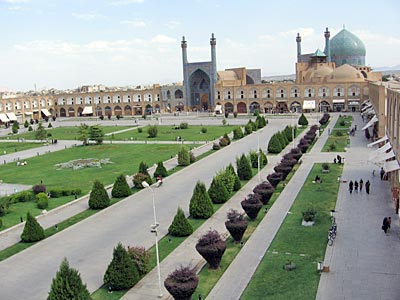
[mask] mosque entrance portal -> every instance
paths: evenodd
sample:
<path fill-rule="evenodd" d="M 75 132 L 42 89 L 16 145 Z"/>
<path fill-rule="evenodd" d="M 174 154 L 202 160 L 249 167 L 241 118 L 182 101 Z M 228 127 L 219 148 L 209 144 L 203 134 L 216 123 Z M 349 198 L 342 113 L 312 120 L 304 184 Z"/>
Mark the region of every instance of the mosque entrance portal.
<path fill-rule="evenodd" d="M 195 110 L 208 110 L 210 106 L 210 77 L 203 70 L 197 69 L 190 77 L 189 81 L 190 91 L 190 95 L 189 103 L 190 109 Z"/>

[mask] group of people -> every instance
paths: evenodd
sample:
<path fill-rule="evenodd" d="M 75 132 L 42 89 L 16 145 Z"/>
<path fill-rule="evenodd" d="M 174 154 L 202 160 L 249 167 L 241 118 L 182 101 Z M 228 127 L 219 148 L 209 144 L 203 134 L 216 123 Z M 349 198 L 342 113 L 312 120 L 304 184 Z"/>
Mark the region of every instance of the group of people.
<path fill-rule="evenodd" d="M 342 159 L 344 164 L 344 158 L 342 157 L 338 154 L 334 160 L 333 161 L 335 165 L 337 163 L 340 164 L 342 163 Z"/>
<path fill-rule="evenodd" d="M 357 125 L 355 125 L 354 128 L 352 128 L 349 134 L 352 136 L 356 135 L 355 134 L 356 129 L 357 131 Z"/>
<path fill-rule="evenodd" d="M 349 186 L 349 191 L 351 195 L 353 191 L 353 188 L 355 192 L 356 192 L 360 191 L 361 193 L 364 185 L 364 182 L 361 178 L 359 181 L 355 180 L 354 182 L 351 180 L 350 179 Z M 367 194 L 371 193 L 370 192 L 370 182 L 368 179 L 367 182 L 365 184 L 365 189 Z"/>

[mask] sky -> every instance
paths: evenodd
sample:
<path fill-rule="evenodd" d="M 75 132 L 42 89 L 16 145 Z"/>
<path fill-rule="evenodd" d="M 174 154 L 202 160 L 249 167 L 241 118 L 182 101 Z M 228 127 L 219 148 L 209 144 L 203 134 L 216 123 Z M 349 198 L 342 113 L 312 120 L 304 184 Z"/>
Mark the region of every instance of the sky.
<path fill-rule="evenodd" d="M 295 37 L 299 31 L 302 37 L 302 53 L 314 52 L 317 48 L 324 49 L 324 31 L 327 26 L 331 32 L 331 38 L 344 27 L 358 36 L 367 47 L 366 64 L 374 68 L 400 65 L 400 0 L 366 0 L 304 1 L 286 0 L 276 1 L 254 0 L 74 0 L 0 0 L 0 90 L 25 91 L 44 88 L 71 89 L 84 85 L 99 84 L 110 86 L 130 86 L 182 82 L 182 57 L 180 43 L 183 35 L 188 40 L 188 62 L 210 61 L 210 37 L 213 32 L 217 40 L 217 70 L 236 67 L 261 68 L 261 76 L 295 74 L 296 48 Z"/>

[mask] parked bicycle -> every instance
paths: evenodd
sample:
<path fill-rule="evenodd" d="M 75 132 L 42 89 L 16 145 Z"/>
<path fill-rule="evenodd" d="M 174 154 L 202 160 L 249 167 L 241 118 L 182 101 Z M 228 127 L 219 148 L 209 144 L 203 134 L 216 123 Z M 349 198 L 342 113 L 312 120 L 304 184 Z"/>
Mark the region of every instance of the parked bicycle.
<path fill-rule="evenodd" d="M 332 216 L 332 224 L 328 232 L 328 245 L 331 246 L 333 245 L 333 240 L 335 239 L 337 232 L 337 224 L 334 216 Z"/>

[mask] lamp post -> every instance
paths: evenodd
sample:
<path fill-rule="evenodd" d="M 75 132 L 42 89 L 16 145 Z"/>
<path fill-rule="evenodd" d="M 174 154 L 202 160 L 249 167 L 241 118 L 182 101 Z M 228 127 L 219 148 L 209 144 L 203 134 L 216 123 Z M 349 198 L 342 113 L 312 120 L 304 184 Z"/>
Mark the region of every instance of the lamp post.
<path fill-rule="evenodd" d="M 296 148 L 295 147 L 295 132 L 294 134 L 295 126 L 295 121 L 294 123 L 295 118 L 294 118 L 296 110 L 294 109 L 293 108 L 292 117 L 292 149 Z"/>
<path fill-rule="evenodd" d="M 156 215 L 155 200 L 155 193 L 154 191 L 149 184 L 145 181 L 142 182 L 143 187 L 148 188 L 151 190 L 152 194 L 152 202 L 153 208 L 154 222 L 155 223 L 150 226 L 152 232 L 156 233 L 155 234 L 156 257 L 157 265 L 158 278 L 159 292 L 158 298 L 162 298 L 163 296 L 162 292 L 161 279 L 160 266 L 159 259 L 158 238 L 158 231 L 159 223 L 157 223 Z"/>
<path fill-rule="evenodd" d="M 260 157 L 261 153 L 259 137 L 259 133 L 257 133 L 258 149 L 257 148 L 258 152 L 258 160 L 257 164 L 258 168 L 258 182 L 261 183 L 260 165 Z"/>

